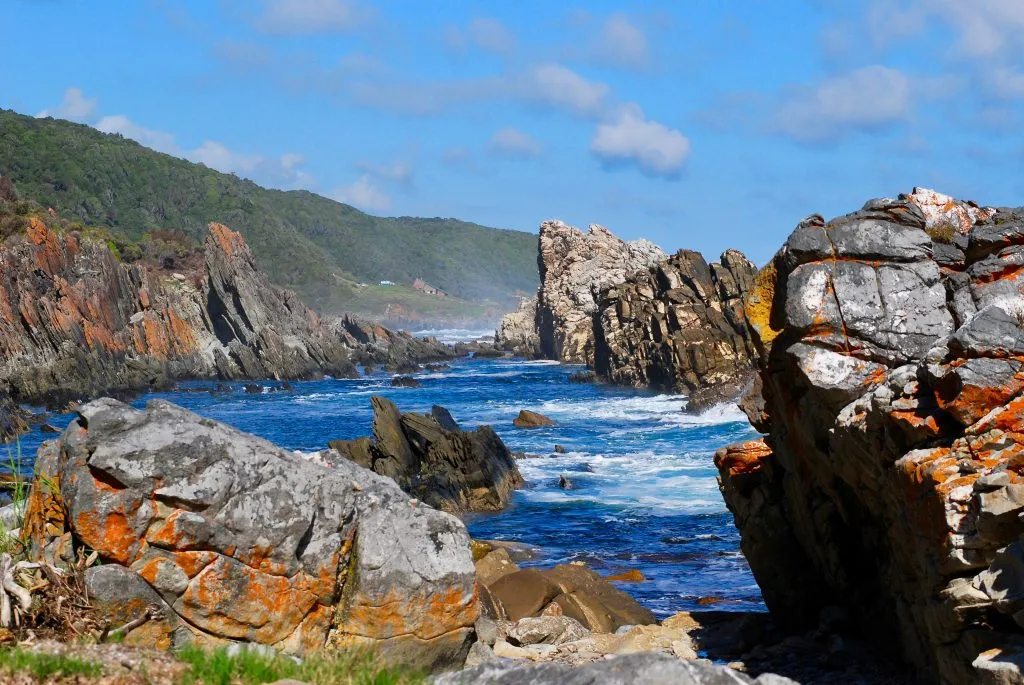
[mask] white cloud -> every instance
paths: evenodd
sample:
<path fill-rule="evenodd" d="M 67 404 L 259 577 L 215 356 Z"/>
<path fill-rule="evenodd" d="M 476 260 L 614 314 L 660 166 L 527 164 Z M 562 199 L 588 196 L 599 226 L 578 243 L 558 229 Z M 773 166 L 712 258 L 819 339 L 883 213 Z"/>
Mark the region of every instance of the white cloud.
<path fill-rule="evenodd" d="M 368 162 L 361 162 L 357 164 L 357 168 L 377 178 L 407 186 L 411 186 L 414 180 L 414 169 L 411 163 L 399 160 L 389 164 L 375 164 Z"/>
<path fill-rule="evenodd" d="M 1006 67 L 997 67 L 988 72 L 986 79 L 986 87 L 992 94 L 1001 99 L 1024 99 L 1024 72 L 1017 71 Z"/>
<path fill-rule="evenodd" d="M 556 107 L 570 109 L 578 114 L 595 115 L 603 108 L 611 90 L 606 84 L 589 80 L 564 66 L 557 64 L 547 64 L 536 68 L 522 80 L 521 91 L 526 98 Z"/>
<path fill-rule="evenodd" d="M 628 18 L 621 14 L 614 14 L 607 18 L 603 25 L 595 43 L 595 53 L 601 61 L 617 66 L 628 68 L 641 68 L 647 66 L 650 60 L 650 53 L 647 39 L 643 32 L 630 22 Z"/>
<path fill-rule="evenodd" d="M 255 27 L 264 32 L 274 34 L 295 35 L 333 33 L 349 31 L 364 24 L 371 15 L 371 11 L 353 0 L 264 0 L 262 12 L 255 21 Z"/>
<path fill-rule="evenodd" d="M 453 52 L 464 52 L 471 43 L 482 50 L 498 54 L 508 54 L 514 50 L 516 43 L 516 37 L 501 21 L 491 18 L 478 18 L 471 21 L 464 31 L 453 25 L 445 26 L 443 38 L 446 47 Z"/>
<path fill-rule="evenodd" d="M 173 134 L 140 126 L 124 115 L 107 115 L 98 120 L 94 127 L 102 132 L 122 135 L 154 150 L 200 163 L 224 173 L 232 173 L 249 178 L 266 185 L 285 189 L 310 188 L 316 185 L 315 178 L 300 167 L 306 162 L 304 156 L 297 153 L 286 153 L 278 158 L 269 158 L 260 155 L 237 153 L 218 141 L 205 140 L 199 147 L 192 150 L 182 149 L 177 143 Z"/>
<path fill-rule="evenodd" d="M 368 212 L 383 212 L 388 210 L 391 206 L 390 198 L 376 185 L 370 173 L 365 173 L 350 185 L 335 189 L 330 195 L 335 200 L 351 205 Z"/>
<path fill-rule="evenodd" d="M 524 73 L 457 81 L 414 82 L 376 81 L 369 80 L 358 82 L 351 87 L 352 96 L 360 103 L 388 110 L 420 115 L 433 114 L 471 102 L 510 100 L 533 103 L 570 111 L 580 116 L 597 116 L 604 110 L 611 91 L 606 84 L 589 80 L 561 65 L 552 63 L 537 67 Z"/>
<path fill-rule="evenodd" d="M 35 116 L 39 118 L 51 117 L 79 121 L 83 121 L 93 117 L 96 111 L 98 100 L 86 98 L 82 89 L 75 87 L 70 87 L 65 90 L 61 103 L 57 107 L 44 109 Z"/>
<path fill-rule="evenodd" d="M 889 67 L 874 65 L 855 70 L 843 75 L 828 78 L 813 86 L 796 89 L 778 109 L 774 118 L 775 127 L 785 135 L 802 142 L 824 142 L 836 140 L 853 131 L 878 128 L 905 120 L 910 116 L 913 102 L 911 81 L 905 74 Z"/>
<path fill-rule="evenodd" d="M 152 149 L 177 156 L 184 156 L 181 150 L 177 145 L 172 134 L 146 128 L 132 122 L 126 115 L 105 115 L 93 127 L 105 133 L 119 134 Z"/>
<path fill-rule="evenodd" d="M 511 127 L 506 127 L 494 133 L 489 142 L 489 148 L 496 153 L 516 157 L 536 157 L 542 153 L 542 148 L 539 142 L 528 134 Z"/>
<path fill-rule="evenodd" d="M 508 53 L 514 49 L 516 41 L 515 36 L 499 20 L 488 18 L 479 18 L 471 21 L 467 29 L 468 36 L 476 45 L 482 49 L 497 53 Z"/>
<path fill-rule="evenodd" d="M 633 164 L 647 174 L 672 177 L 680 171 L 688 158 L 691 148 L 690 142 L 681 132 L 654 121 L 646 119 L 640 107 L 633 102 L 621 108 L 613 120 L 599 124 L 590 145 L 591 152 L 605 162 L 611 164 Z"/>

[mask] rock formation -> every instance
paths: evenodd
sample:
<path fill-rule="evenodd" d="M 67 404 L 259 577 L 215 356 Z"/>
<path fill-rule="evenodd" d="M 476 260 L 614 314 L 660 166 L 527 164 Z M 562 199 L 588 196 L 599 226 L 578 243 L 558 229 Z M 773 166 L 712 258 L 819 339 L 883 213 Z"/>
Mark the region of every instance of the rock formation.
<path fill-rule="evenodd" d="M 167 643 L 255 642 L 298 655 L 324 648 L 372 647 L 389 659 L 429 669 L 462 665 L 479 611 L 468 533 L 458 519 L 412 500 L 391 481 L 345 461 L 328 470 L 271 444 L 162 401 L 151 401 L 142 412 L 108 398 L 85 404 L 59 440 L 43 445 L 36 462 L 40 475 L 27 510 L 25 528 L 37 553 L 54 548 L 47 538 L 56 535 L 98 553 L 103 564 L 131 571 L 91 572 L 89 583 L 105 603 L 157 602 L 170 623 Z M 130 579 L 137 573 L 153 591 Z"/>
<path fill-rule="evenodd" d="M 517 309 L 503 317 L 495 334 L 495 345 L 500 348 L 517 356 L 533 359 L 541 356 L 540 339 L 537 329 L 537 297 L 533 296 L 528 298 L 522 298 Z"/>
<path fill-rule="evenodd" d="M 747 330 L 743 299 L 757 272 L 757 268 L 738 251 L 728 249 L 721 257 L 721 262 L 708 265 L 700 253 L 682 250 L 666 260 L 602 291 L 595 320 L 596 335 L 594 365 L 597 375 L 615 384 L 686 393 L 689 397 L 687 408 L 693 412 L 738 396 L 753 375 L 755 351 Z"/>
<path fill-rule="evenodd" d="M 742 685 L 756 683 L 760 685 L 796 685 L 793 680 L 772 674 L 762 675 L 755 680 L 725 667 L 691 661 L 683 661 L 669 656 L 647 652 L 625 655 L 574 668 L 566 664 L 554 663 L 527 665 L 513 661 L 489 661 L 467 670 L 441 675 L 434 679 L 435 685 L 698 685 Z"/>
<path fill-rule="evenodd" d="M 587 233 L 556 220 L 541 223 L 538 261 L 541 283 L 538 293 L 536 322 L 541 353 L 544 357 L 570 363 L 593 363 L 593 319 L 602 288 L 622 282 L 631 274 L 663 260 L 666 256 L 658 247 L 645 240 L 625 242 L 600 225 L 591 225 Z"/>
<path fill-rule="evenodd" d="M 748 413 L 766 436 L 763 442 L 723 450 L 716 456 L 724 495 L 742 533 L 742 547 L 774 618 L 793 628 L 813 626 L 827 605 L 842 605 L 870 638 L 901 652 L 931 682 L 1021 683 L 1024 637 L 1024 458 L 1024 328 L 1024 210 L 983 208 L 917 188 L 909 196 L 868 202 L 860 211 L 827 222 L 817 214 L 802 221 L 773 260 L 758 276 L 747 304 L 747 315 L 761 359 L 762 403 L 750 403 Z"/>
<path fill-rule="evenodd" d="M 616 384 L 689 394 L 688 410 L 698 410 L 738 395 L 752 376 L 754 349 L 748 334 L 742 301 L 756 274 L 756 267 L 738 251 L 726 250 L 719 263 L 708 264 L 699 253 L 685 250 L 667 258 L 661 250 L 645 240 L 627 243 L 596 224 L 586 234 L 559 221 L 548 221 L 541 224 L 538 261 L 542 277 L 537 299 L 524 299 L 517 310 L 504 317 L 496 334 L 497 346 L 518 356 L 539 357 L 589 365 L 600 379 Z"/>
<path fill-rule="evenodd" d="M 53 405 L 106 393 L 120 395 L 167 385 L 175 379 L 200 377 L 302 379 L 324 375 L 351 376 L 356 372 L 348 353 L 389 355 L 389 342 L 409 347 L 412 338 L 388 332 L 371 341 L 358 341 L 351 322 L 329 325 L 291 293 L 270 283 L 239 234 L 213 223 L 196 264 L 181 274 L 155 264 L 121 263 L 113 250 L 101 241 L 48 227 L 42 219 L 32 217 L 24 235 L 11 236 L 0 247 L 0 385 L 16 400 Z"/>
<path fill-rule="evenodd" d="M 481 426 L 473 431 L 463 431 L 444 407 L 434 406 L 430 414 L 401 413 L 392 401 L 382 396 L 372 396 L 371 403 L 374 411 L 373 438 L 331 441 L 330 448 L 347 459 L 393 480 L 406 492 L 433 507 L 455 513 L 471 511 L 500 511 L 508 504 L 512 490 L 521 487 L 524 481 L 509 450 L 490 426 Z"/>

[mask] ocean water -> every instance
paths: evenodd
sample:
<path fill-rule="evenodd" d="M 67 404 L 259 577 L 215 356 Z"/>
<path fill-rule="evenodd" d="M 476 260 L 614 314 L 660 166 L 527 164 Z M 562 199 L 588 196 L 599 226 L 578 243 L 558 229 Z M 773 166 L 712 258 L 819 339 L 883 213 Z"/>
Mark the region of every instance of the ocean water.
<path fill-rule="evenodd" d="M 221 394 L 180 390 L 144 396 L 134 403 L 139 406 L 156 396 L 263 437 L 285 448 L 309 451 L 324 448 L 328 440 L 369 435 L 372 418 L 370 396 L 381 393 L 395 401 L 402 411 L 428 411 L 433 403 L 447 407 L 464 428 L 490 423 L 511 449 L 533 455 L 518 462 L 528 486 L 515 494 L 512 505 L 504 512 L 466 518 L 473 537 L 512 540 L 534 547 L 538 557 L 524 565 L 550 566 L 580 559 L 604 575 L 638 568 L 648 581 L 618 585 L 660 616 L 690 609 L 763 610 L 760 593 L 739 548 L 738 535 L 718 491 L 712 458 L 715 448 L 754 435 L 741 412 L 733 405 L 722 405 L 696 417 L 681 412 L 685 397 L 568 382 L 568 377 L 581 368 L 552 362 L 499 359 L 456 361 L 445 371 L 416 373 L 422 388 L 391 388 L 389 373 L 357 379 L 293 383 L 291 392 L 270 392 L 271 382 L 261 394 L 244 393 L 240 383 L 232 384 L 233 392 Z M 549 415 L 558 425 L 532 430 L 515 429 L 510 422 L 523 407 Z M 23 466 L 28 469 L 35 450 L 47 436 L 37 428 L 21 439 Z M 52 417 L 50 424 L 63 428 L 72 416 Z M 558 487 L 561 475 L 570 479 L 572 489 Z M 182 388 L 207 387 L 209 383 L 189 383 Z M 554 454 L 556 443 L 566 448 L 566 454 Z"/>

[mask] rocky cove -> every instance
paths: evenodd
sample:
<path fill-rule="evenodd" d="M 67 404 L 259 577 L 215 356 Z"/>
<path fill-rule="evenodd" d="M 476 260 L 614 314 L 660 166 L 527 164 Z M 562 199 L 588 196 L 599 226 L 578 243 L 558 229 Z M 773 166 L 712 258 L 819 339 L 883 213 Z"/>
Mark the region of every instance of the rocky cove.
<path fill-rule="evenodd" d="M 64 431 L 57 441 L 15 408 L 7 425 L 21 434 L 22 457 L 37 472 L 22 532 L 31 556 L 68 564 L 77 548 L 95 549 L 103 563 L 89 571 L 97 604 L 161 607 L 160 616 L 127 638 L 168 648 L 181 641 L 254 642 L 295 654 L 369 644 L 391 660 L 440 671 L 466 666 L 437 682 L 746 682 L 745 670 L 762 682 L 1019 682 L 1021 508 L 1016 485 L 1023 297 L 1017 281 L 1024 226 L 1019 211 L 987 208 L 917 189 L 828 222 L 816 215 L 802 221 L 770 264 L 760 270 L 734 250 L 712 265 L 691 251 L 668 256 L 648 243 L 624 244 L 603 228 L 584 233 L 554 221 L 541 225 L 539 295 L 502 323 L 497 342 L 520 357 L 479 355 L 426 369 L 419 363 L 456 354 L 440 345 L 363 324 L 327 323 L 265 282 L 239 290 L 259 272 L 229 228 L 212 226 L 201 271 L 182 294 L 170 290 L 177 278 L 141 289 L 153 275 L 108 262 L 131 306 L 99 329 L 107 281 L 92 282 L 78 255 L 97 249 L 33 223 L 15 254 L 37 266 L 9 286 L 8 344 L 31 355 L 5 367 L 11 398 L 45 400 L 69 368 L 90 370 L 73 397 L 149 388 L 133 407 L 103 398 L 46 421 Z M 120 382 L 136 358 L 159 361 L 159 383 Z M 512 426 L 521 408 L 550 418 L 536 429 Z M 415 384 L 396 388 L 375 363 L 410 373 Z"/>

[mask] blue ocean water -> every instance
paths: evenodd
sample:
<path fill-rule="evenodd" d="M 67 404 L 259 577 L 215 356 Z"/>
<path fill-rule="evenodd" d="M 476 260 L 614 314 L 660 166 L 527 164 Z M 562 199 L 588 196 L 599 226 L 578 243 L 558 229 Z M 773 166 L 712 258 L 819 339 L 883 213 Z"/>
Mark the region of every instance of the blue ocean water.
<path fill-rule="evenodd" d="M 159 396 L 196 412 L 266 438 L 285 448 L 307 451 L 323 449 L 328 440 L 369 435 L 372 419 L 370 395 L 381 394 L 393 399 L 403 411 L 428 411 L 433 403 L 447 407 L 464 428 L 491 423 L 511 449 L 537 456 L 518 461 L 528 486 L 515 494 L 512 506 L 502 513 L 472 516 L 466 522 L 473 537 L 513 540 L 535 547 L 539 556 L 526 564 L 548 566 L 580 559 L 604 575 L 638 568 L 649 580 L 619 585 L 660 616 L 698 608 L 698 598 L 715 598 L 714 609 L 763 610 L 759 591 L 739 548 L 739 538 L 717 488 L 712 458 L 715 448 L 754 435 L 741 412 L 734 405 L 722 405 L 696 417 L 681 412 L 685 397 L 567 382 L 581 368 L 552 362 L 498 359 L 456 361 L 447 370 L 416 373 L 422 388 L 391 388 L 388 373 L 357 379 L 293 383 L 291 392 L 270 392 L 270 382 L 262 394 L 245 393 L 237 382 L 227 394 L 185 391 L 210 384 L 191 383 L 173 392 L 149 394 L 134 402 L 139 406 Z M 523 407 L 549 415 L 558 425 L 534 430 L 515 429 L 510 422 Z M 25 467 L 46 435 L 37 428 L 20 440 Z M 49 423 L 63 429 L 72 416 L 54 417 Z M 558 487 L 563 474 L 572 482 L 572 490 Z M 566 448 L 566 454 L 554 454 L 556 443 Z"/>

